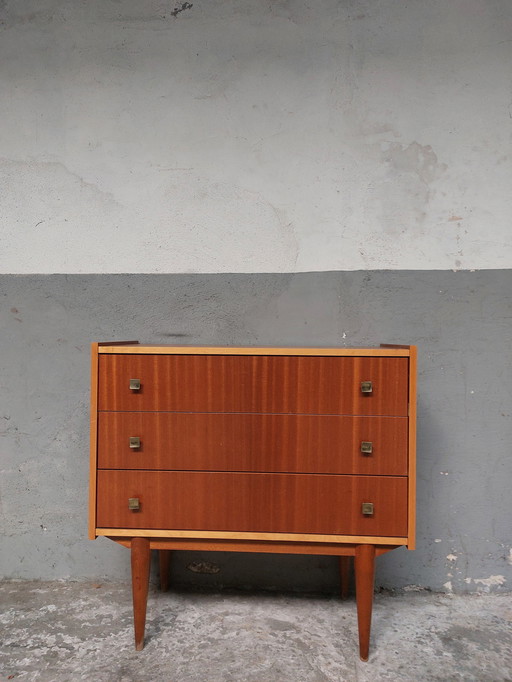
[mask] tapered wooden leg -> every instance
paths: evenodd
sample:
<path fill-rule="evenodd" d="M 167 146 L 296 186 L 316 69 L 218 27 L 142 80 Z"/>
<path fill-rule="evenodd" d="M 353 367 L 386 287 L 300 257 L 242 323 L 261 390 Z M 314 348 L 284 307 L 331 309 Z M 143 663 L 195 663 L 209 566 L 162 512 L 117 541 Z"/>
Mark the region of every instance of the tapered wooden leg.
<path fill-rule="evenodd" d="M 367 662 L 369 654 L 369 648 L 374 585 L 375 545 L 360 545 L 356 546 L 355 563 L 356 591 L 360 654 L 360 659 Z"/>
<path fill-rule="evenodd" d="M 131 539 L 131 556 L 132 588 L 134 619 L 135 647 L 137 651 L 141 651 L 144 647 L 144 638 L 147 602 L 150 568 L 150 544 L 148 538 L 137 537 Z"/>
<path fill-rule="evenodd" d="M 345 600 L 348 596 L 350 584 L 350 577 L 352 561 L 352 557 L 348 556 L 339 556 L 340 564 L 340 578 L 341 598 Z"/>
<path fill-rule="evenodd" d="M 160 585 L 161 591 L 166 592 L 169 586 L 169 570 L 170 566 L 171 550 L 159 550 L 159 558 L 160 580 Z"/>

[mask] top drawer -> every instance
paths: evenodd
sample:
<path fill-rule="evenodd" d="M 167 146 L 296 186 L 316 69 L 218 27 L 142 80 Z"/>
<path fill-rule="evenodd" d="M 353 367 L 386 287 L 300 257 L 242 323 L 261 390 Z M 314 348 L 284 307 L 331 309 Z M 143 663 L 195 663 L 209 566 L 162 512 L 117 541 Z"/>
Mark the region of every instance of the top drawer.
<path fill-rule="evenodd" d="M 408 357 L 264 356 L 194 355 L 155 355 L 105 354 L 99 356 L 99 377 L 98 400 L 99 410 L 120 411 L 233 412 L 268 413 L 385 415 L 404 416 L 408 415 Z M 371 392 L 362 393 L 361 382 L 371 382 Z M 130 389 L 131 379 L 140 381 L 140 389 Z"/>

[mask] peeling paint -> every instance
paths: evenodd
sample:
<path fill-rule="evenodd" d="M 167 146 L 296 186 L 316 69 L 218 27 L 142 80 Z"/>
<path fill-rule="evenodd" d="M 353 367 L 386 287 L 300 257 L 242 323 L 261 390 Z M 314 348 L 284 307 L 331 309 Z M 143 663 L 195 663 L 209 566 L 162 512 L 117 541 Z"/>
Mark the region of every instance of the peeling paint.
<path fill-rule="evenodd" d="M 193 4 L 189 2 L 184 2 L 180 5 L 176 6 L 173 11 L 170 12 L 171 16 L 176 17 L 183 11 L 191 9 L 193 6 Z"/>
<path fill-rule="evenodd" d="M 483 578 L 473 579 L 473 583 L 482 585 L 489 590 L 492 587 L 503 586 L 506 582 L 506 578 L 502 575 L 493 575 L 488 578 Z"/>
<path fill-rule="evenodd" d="M 457 560 L 457 556 L 454 554 L 450 554 L 446 557 L 448 561 L 452 562 Z"/>

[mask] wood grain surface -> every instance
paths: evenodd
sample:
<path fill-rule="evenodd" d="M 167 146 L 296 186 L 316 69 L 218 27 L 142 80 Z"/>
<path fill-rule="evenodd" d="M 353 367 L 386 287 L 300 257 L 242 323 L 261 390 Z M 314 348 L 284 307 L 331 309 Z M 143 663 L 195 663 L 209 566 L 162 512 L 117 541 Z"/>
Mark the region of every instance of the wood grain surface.
<path fill-rule="evenodd" d="M 98 435 L 98 467 L 104 469 L 144 469 L 293 472 L 383 475 L 407 476 L 408 419 L 404 417 L 360 417 L 319 415 L 277 415 L 217 413 L 125 412 L 100 412 L 99 416 Z M 369 456 L 361 453 L 362 441 L 371 442 L 373 451 Z M 140 437 L 140 448 L 130 449 L 129 437 Z"/>
<path fill-rule="evenodd" d="M 98 356 L 100 377 L 98 403 L 99 410 L 128 411 L 237 412 L 268 413 L 380 415 L 408 416 L 408 358 L 384 357 L 213 356 L 203 355 L 104 355 Z M 368 395 L 361 394 L 362 381 L 372 381 L 374 391 Z M 130 391 L 129 379 L 138 379 L 142 382 L 140 391 Z"/>
<path fill-rule="evenodd" d="M 407 479 L 403 477 L 347 476 L 291 474 L 143 471 L 103 470 L 98 473 L 97 527 L 124 528 L 254 531 L 397 536 L 404 536 L 407 531 Z M 362 502 L 373 502 L 375 511 L 372 516 L 364 516 L 361 510 Z M 141 511 L 128 511 L 128 498 L 139 498 Z"/>

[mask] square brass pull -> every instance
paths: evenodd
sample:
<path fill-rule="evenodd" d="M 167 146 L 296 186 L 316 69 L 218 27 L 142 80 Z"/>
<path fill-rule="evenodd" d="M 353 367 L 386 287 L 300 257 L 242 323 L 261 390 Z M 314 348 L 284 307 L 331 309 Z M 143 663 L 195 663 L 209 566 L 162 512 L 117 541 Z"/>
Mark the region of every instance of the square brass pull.
<path fill-rule="evenodd" d="M 363 515 L 369 516 L 374 514 L 374 507 L 373 503 L 371 503 L 365 502 L 367 503 L 362 503 L 362 511 Z"/>
<path fill-rule="evenodd" d="M 371 394 L 373 391 L 372 381 L 364 381 L 362 382 L 361 383 L 361 392 L 364 394 Z"/>
<path fill-rule="evenodd" d="M 129 447 L 132 449 L 136 449 L 140 448 L 141 444 L 141 441 L 139 437 L 130 437 L 129 440 Z"/>
<path fill-rule="evenodd" d="M 361 453 L 362 453 L 366 455 L 372 454 L 373 450 L 373 443 L 371 442 L 364 441 L 362 442 L 361 443 L 361 449 L 360 447 Z"/>
<path fill-rule="evenodd" d="M 140 502 L 139 498 L 129 498 L 128 501 L 128 509 L 131 511 L 139 511 L 140 509 Z"/>
<path fill-rule="evenodd" d="M 140 390 L 141 387 L 141 383 L 139 379 L 130 379 L 129 383 L 129 387 L 131 391 L 136 391 Z"/>

